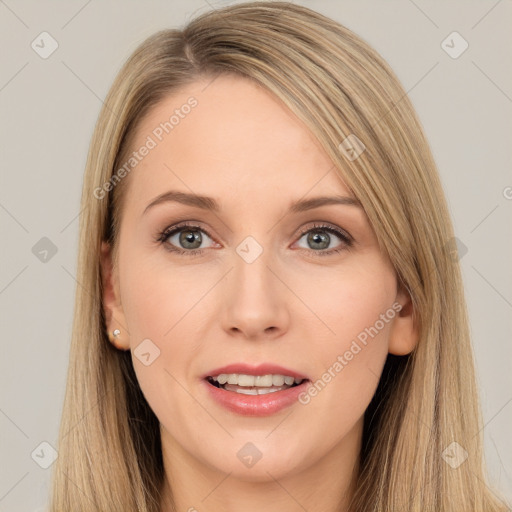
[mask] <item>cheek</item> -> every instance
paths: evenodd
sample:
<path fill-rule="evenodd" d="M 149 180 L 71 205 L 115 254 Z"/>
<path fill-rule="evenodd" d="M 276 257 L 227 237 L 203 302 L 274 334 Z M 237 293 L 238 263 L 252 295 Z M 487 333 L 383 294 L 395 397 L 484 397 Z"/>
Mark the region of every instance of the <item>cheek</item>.
<path fill-rule="evenodd" d="M 373 326 L 382 314 L 391 307 L 396 297 L 396 280 L 394 271 L 379 255 L 370 254 L 362 256 L 356 255 L 341 263 L 338 267 L 330 268 L 302 269 L 291 276 L 291 287 L 315 316 L 307 315 L 308 323 L 313 322 L 317 335 L 310 335 L 311 341 L 317 339 L 331 347 L 343 348 L 347 342 L 356 337 L 366 328 Z M 389 322 L 384 325 L 379 325 L 381 331 L 386 332 Z M 301 315 L 295 315 L 295 321 L 301 321 Z"/>
<path fill-rule="evenodd" d="M 174 330 L 183 328 L 180 321 L 187 313 L 191 306 L 193 298 L 197 302 L 200 290 L 195 286 L 201 284 L 200 280 L 193 277 L 190 272 L 184 271 L 177 266 L 174 270 L 171 265 L 147 258 L 134 258 L 134 265 L 130 269 L 128 260 L 125 265 L 125 271 L 121 275 L 123 309 L 131 336 L 136 340 L 140 338 L 154 338 L 156 342 L 171 338 Z"/>
<path fill-rule="evenodd" d="M 328 410 L 331 419 L 342 432 L 363 414 L 375 391 L 388 353 L 388 340 L 395 312 L 392 306 L 396 296 L 396 283 L 393 271 L 377 259 L 373 264 L 344 271 L 338 278 L 317 282 L 323 291 L 315 297 L 311 296 L 311 309 L 315 311 L 329 329 L 321 329 L 325 334 L 321 336 L 308 336 L 313 343 L 312 349 L 318 362 L 313 383 L 308 392 L 300 401 L 316 414 Z"/>
<path fill-rule="evenodd" d="M 345 281 L 336 294 L 336 290 L 330 290 L 330 299 L 326 305 L 326 316 L 332 325 L 332 329 L 335 333 L 332 337 L 332 345 L 339 351 L 348 350 L 354 341 L 371 351 L 374 344 L 387 345 L 386 341 L 390 328 L 394 310 L 391 308 L 394 296 L 392 287 L 371 279 L 367 281 L 354 279 Z M 374 340 L 378 342 L 371 344 L 370 340 Z M 334 300 L 336 307 L 332 308 Z"/>
<path fill-rule="evenodd" d="M 131 269 L 127 260 L 125 263 L 125 273 L 121 273 L 123 308 L 130 336 L 133 364 L 139 385 L 148 403 L 162 424 L 173 425 L 177 418 L 187 418 L 197 416 L 197 409 L 191 417 L 191 410 L 196 406 L 186 391 L 191 364 L 196 354 L 195 349 L 198 343 L 197 326 L 199 307 L 194 307 L 205 292 L 200 285 L 208 281 L 203 281 L 192 273 L 178 268 L 174 271 L 168 261 L 162 262 L 140 257 Z M 150 365 L 146 365 L 138 359 L 138 347 L 142 340 L 151 340 L 149 351 L 155 350 L 158 355 Z"/>
<path fill-rule="evenodd" d="M 158 405 L 166 401 L 175 402 L 177 397 L 181 397 L 182 389 L 179 384 L 187 381 L 194 358 L 204 336 L 198 335 L 200 322 L 209 316 L 203 308 L 209 304 L 207 293 L 213 278 L 206 268 L 202 271 L 193 266 L 179 266 L 164 255 L 160 254 L 155 257 L 149 257 L 135 247 L 125 247 L 124 258 L 120 258 L 120 274 L 122 306 L 129 334 L 134 366 L 140 386 L 152 406 L 158 411 Z M 137 358 L 139 343 L 149 339 L 157 347 L 152 349 L 159 354 L 149 366 L 145 366 Z"/>

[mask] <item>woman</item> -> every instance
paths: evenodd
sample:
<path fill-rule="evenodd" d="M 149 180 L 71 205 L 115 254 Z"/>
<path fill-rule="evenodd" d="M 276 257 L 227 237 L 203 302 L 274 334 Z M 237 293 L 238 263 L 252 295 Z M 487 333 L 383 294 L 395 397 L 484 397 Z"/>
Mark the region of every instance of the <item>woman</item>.
<path fill-rule="evenodd" d="M 251 2 L 210 12 L 190 22 L 184 30 L 164 30 L 147 39 L 131 56 L 115 80 L 99 118 L 89 152 L 83 188 L 77 296 L 69 372 L 52 497 L 51 511 L 291 510 L 330 511 L 503 511 L 507 509 L 487 487 L 482 466 L 481 423 L 460 270 L 452 249 L 453 232 L 436 167 L 413 108 L 395 75 L 372 48 L 344 27 L 304 7 L 282 2 Z"/>

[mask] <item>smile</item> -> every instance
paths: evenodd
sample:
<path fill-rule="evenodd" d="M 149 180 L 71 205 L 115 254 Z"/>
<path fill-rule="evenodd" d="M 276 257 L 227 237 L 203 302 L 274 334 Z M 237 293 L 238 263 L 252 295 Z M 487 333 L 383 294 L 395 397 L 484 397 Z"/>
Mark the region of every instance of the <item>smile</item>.
<path fill-rule="evenodd" d="M 301 384 L 304 379 L 278 374 L 256 375 L 238 374 L 233 373 L 229 374 L 220 374 L 216 376 L 211 376 L 207 377 L 208 382 L 214 386 L 228 391 L 248 395 L 262 395 L 282 391 Z"/>

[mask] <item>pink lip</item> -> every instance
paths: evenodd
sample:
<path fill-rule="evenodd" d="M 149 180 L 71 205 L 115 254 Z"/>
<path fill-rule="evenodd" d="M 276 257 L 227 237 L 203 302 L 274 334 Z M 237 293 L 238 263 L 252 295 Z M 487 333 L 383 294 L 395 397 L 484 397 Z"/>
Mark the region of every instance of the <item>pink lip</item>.
<path fill-rule="evenodd" d="M 277 374 L 302 379 L 307 379 L 306 376 L 295 371 L 281 366 L 269 363 L 263 363 L 258 365 L 252 366 L 242 363 L 235 363 L 212 370 L 203 376 L 203 378 L 210 376 L 217 376 L 221 374 L 228 374 L 233 373 L 251 375 L 262 375 Z"/>
<path fill-rule="evenodd" d="M 310 382 L 307 380 L 296 386 L 288 389 L 262 395 L 246 395 L 230 391 L 215 387 L 206 380 L 202 381 L 206 387 L 206 390 L 217 403 L 229 410 L 235 413 L 246 416 L 268 416 L 274 414 L 291 405 L 298 402 L 298 398 L 301 393 L 305 391 Z"/>
<path fill-rule="evenodd" d="M 298 397 L 307 388 L 310 383 L 306 376 L 294 371 L 274 364 L 262 364 L 255 366 L 240 363 L 236 363 L 215 369 L 205 375 L 202 381 L 210 397 L 223 407 L 235 413 L 246 416 L 268 416 L 274 414 L 291 405 L 298 402 Z M 208 382 L 207 376 L 216 376 L 223 373 L 227 374 L 232 373 L 252 375 L 260 375 L 277 374 L 299 378 L 304 380 L 301 384 L 284 390 L 262 395 L 246 395 L 218 388 Z"/>

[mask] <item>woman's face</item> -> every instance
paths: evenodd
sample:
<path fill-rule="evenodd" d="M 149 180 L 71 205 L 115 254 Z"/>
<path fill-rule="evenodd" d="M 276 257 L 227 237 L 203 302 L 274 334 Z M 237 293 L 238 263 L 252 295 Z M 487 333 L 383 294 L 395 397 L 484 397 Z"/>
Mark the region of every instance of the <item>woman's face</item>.
<path fill-rule="evenodd" d="M 262 480 L 297 473 L 332 457 L 358 454 L 363 414 L 375 391 L 388 352 L 403 354 L 413 349 L 413 330 L 408 296 L 398 290 L 394 269 L 379 249 L 376 237 L 362 208 L 340 178 L 330 160 L 303 125 L 271 95 L 248 80 L 225 75 L 211 82 L 196 82 L 160 102 L 138 126 L 132 149 L 138 153 L 136 166 L 130 172 L 121 220 L 118 263 L 104 297 L 109 329 L 121 329 L 118 344 L 130 349 L 141 389 L 161 424 L 163 452 L 247 480 Z M 229 391 L 209 382 L 207 377 L 230 378 Z M 281 390 L 284 376 L 305 380 L 299 385 Z M 311 201 L 320 197 L 344 199 L 336 201 Z M 105 251 L 103 263 L 110 266 L 109 254 Z M 204 195 L 212 199 L 192 199 Z"/>

